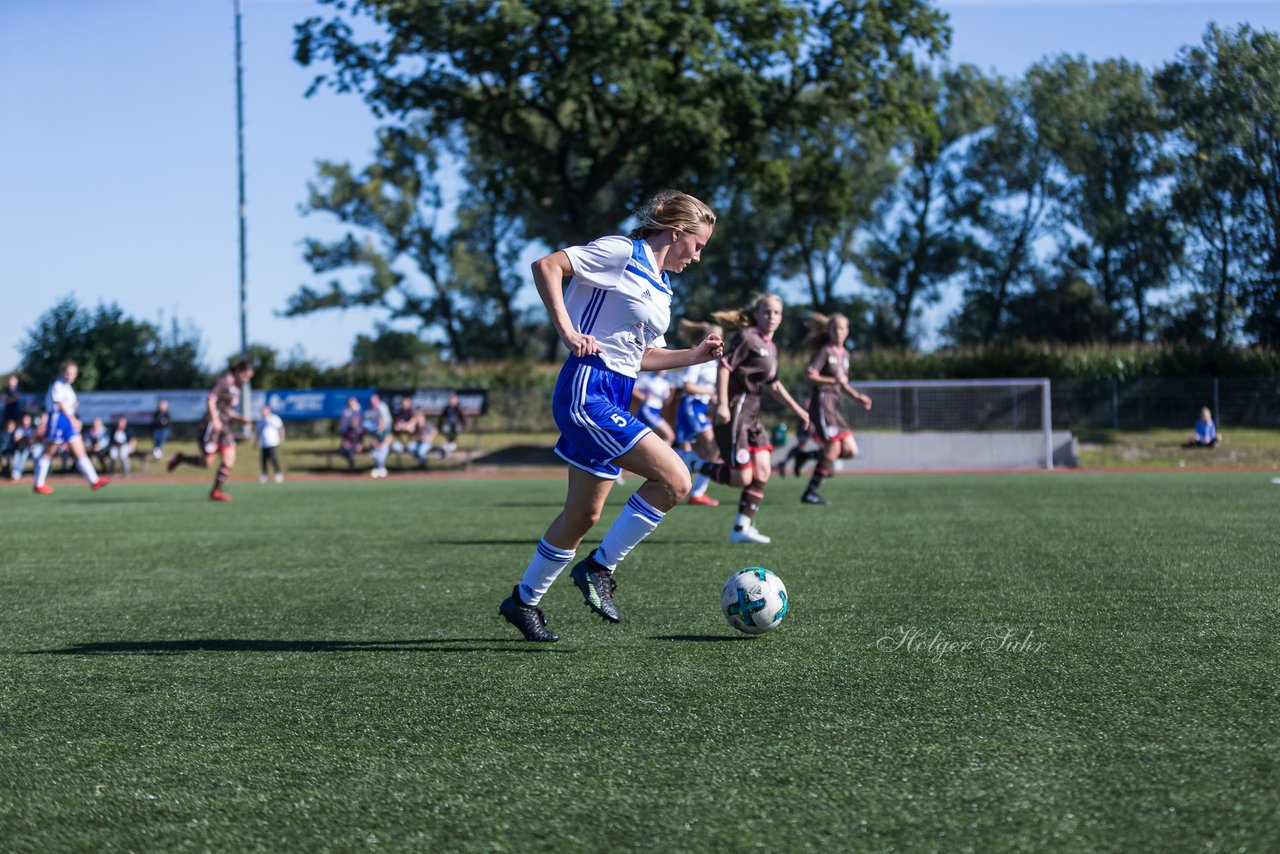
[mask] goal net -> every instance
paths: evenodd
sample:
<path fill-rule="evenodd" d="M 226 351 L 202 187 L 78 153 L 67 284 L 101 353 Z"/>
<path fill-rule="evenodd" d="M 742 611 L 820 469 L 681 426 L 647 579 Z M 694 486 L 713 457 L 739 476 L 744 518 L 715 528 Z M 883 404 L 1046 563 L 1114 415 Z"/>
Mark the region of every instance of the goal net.
<path fill-rule="evenodd" d="M 847 397 L 842 400 L 843 414 L 853 429 L 860 453 L 846 468 L 921 469 L 1053 468 L 1056 456 L 1060 464 L 1071 462 L 1070 433 L 1054 434 L 1051 427 L 1050 381 L 1045 379 L 855 381 L 852 385 L 872 398 L 873 406 L 869 411 Z"/>

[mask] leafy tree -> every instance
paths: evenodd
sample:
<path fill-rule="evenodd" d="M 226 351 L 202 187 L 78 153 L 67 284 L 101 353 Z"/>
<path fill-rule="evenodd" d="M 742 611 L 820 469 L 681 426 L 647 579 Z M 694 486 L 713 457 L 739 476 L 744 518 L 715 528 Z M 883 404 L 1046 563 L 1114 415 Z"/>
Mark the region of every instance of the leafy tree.
<path fill-rule="evenodd" d="M 943 16 L 921 0 L 810 3 L 793 0 L 685 0 L 635 4 L 588 0 L 538 0 L 517 4 L 477 4 L 455 0 L 371 0 L 353 5 L 352 15 L 367 14 L 385 33 L 385 38 L 359 39 L 338 0 L 322 0 L 340 13 L 328 20 L 316 16 L 297 26 L 296 59 L 305 66 L 325 65 L 314 85 L 360 92 L 377 114 L 424 118 L 427 135 L 476 154 L 480 161 L 503 164 L 528 235 L 553 246 L 580 243 L 624 221 L 639 201 L 663 186 L 678 185 L 709 195 L 703 176 L 716 174 L 726 157 L 744 162 L 760 158 L 760 140 L 781 129 L 807 126 L 826 109 L 866 110 L 866 96 L 907 61 L 915 48 L 942 49 Z"/>
<path fill-rule="evenodd" d="M 129 318 L 117 304 L 100 303 L 93 311 L 82 307 L 69 295 L 39 317 L 20 347 L 22 371 L 36 383 L 52 381 L 64 360 L 76 360 L 80 369 L 77 385 L 83 391 L 197 387 L 203 383 L 204 375 L 199 363 L 200 343 L 199 333 L 172 321 L 167 337 L 152 323 Z"/>
<path fill-rule="evenodd" d="M 1012 85 L 993 80 L 987 95 L 996 114 L 990 132 L 979 135 L 964 155 L 963 178 L 952 210 L 971 230 L 972 242 L 964 275 L 965 286 L 962 306 L 948 322 L 947 336 L 957 344 L 976 344 L 1027 336 L 1029 331 L 1014 322 L 1011 302 L 1042 278 L 1036 254 L 1037 243 L 1059 229 L 1062 184 L 1056 162 L 1040 140 L 1037 127 L 1029 116 L 1027 87 L 1020 83 Z"/>
<path fill-rule="evenodd" d="M 376 336 L 358 335 L 353 345 L 351 356 L 353 362 L 364 365 L 419 364 L 425 364 L 433 349 L 414 333 L 392 329 L 383 324 L 377 324 L 375 328 Z"/>
<path fill-rule="evenodd" d="M 994 117 L 990 104 L 994 84 L 972 66 L 963 66 L 937 74 L 925 73 L 914 80 L 922 108 L 905 129 L 900 148 L 904 169 L 893 211 L 876 227 L 858 263 L 866 283 L 883 291 L 876 327 L 882 331 L 884 344 L 904 348 L 911 343 L 922 306 L 938 301 L 942 287 L 963 270 L 972 245 L 954 212 L 964 185 L 964 150 L 975 134 L 989 126 Z"/>
<path fill-rule="evenodd" d="M 787 240 L 811 233 L 830 211 L 855 211 L 858 205 L 837 199 L 816 206 L 788 205 L 785 191 L 804 188 L 793 201 L 810 201 L 818 165 L 815 146 L 840 123 L 887 127 L 903 109 L 897 78 L 913 71 L 915 53 L 936 52 L 946 43 L 942 16 L 922 0 L 811 2 L 804 0 L 701 0 L 636 4 L 584 0 L 479 6 L 454 0 L 371 0 L 353 5 L 323 0 L 336 11 L 332 18 L 313 17 L 297 27 L 296 59 L 320 70 L 313 86 L 361 93 L 375 114 L 392 117 L 412 136 L 427 177 L 437 165 L 425 155 L 451 154 L 462 167 L 468 186 L 453 237 L 419 227 L 412 238 L 398 221 L 375 216 L 364 223 L 391 239 L 358 239 L 312 248 L 317 273 L 355 262 L 369 270 L 359 289 L 299 290 L 286 311 L 293 315 L 335 306 L 379 305 L 441 329 L 454 356 L 465 357 L 481 342 L 495 341 L 523 352 L 533 320 L 518 314 L 514 297 L 528 279 L 500 244 L 529 240 L 551 246 L 575 245 L 622 226 L 638 203 L 661 187 L 680 186 L 705 198 L 722 215 L 713 254 L 682 279 L 677 310 L 698 315 L 768 286 Z M 340 174 L 327 164 L 312 210 L 329 210 L 353 225 L 346 197 L 390 195 L 407 211 L 414 188 L 424 195 L 417 209 L 440 212 L 431 182 L 374 187 L 374 172 Z M 415 302 L 406 290 L 397 258 L 422 274 L 432 294 Z M 354 18 L 370 18 L 381 35 L 357 38 Z M 848 187 L 838 174 L 820 189 L 834 197 Z M 798 160 L 799 181 L 785 173 Z M 818 253 L 826 236 L 809 239 Z"/>
<path fill-rule="evenodd" d="M 1170 172 L 1168 160 L 1162 154 L 1163 137 L 1157 102 L 1149 76 L 1141 67 L 1124 60 L 1093 62 L 1065 56 L 1033 66 L 1028 75 L 1030 105 L 1042 142 L 1064 166 L 1067 174 L 1067 214 L 1074 231 L 1067 235 L 1062 252 L 1083 253 L 1084 271 L 1120 324 L 1108 332 L 1108 337 L 1146 339 L 1149 331 L 1149 295 L 1168 286 L 1182 247 L 1172 211 L 1156 190 Z"/>
<path fill-rule="evenodd" d="M 1194 314 L 1204 310 L 1213 341 L 1227 344 L 1242 313 L 1247 311 L 1246 328 L 1264 343 L 1280 343 L 1280 36 L 1243 27 L 1228 33 L 1211 24 L 1200 46 L 1186 48 L 1155 77 L 1163 107 L 1174 132 L 1178 167 L 1173 206 L 1192 232 L 1193 284 L 1196 291 L 1174 334 L 1195 336 Z"/>

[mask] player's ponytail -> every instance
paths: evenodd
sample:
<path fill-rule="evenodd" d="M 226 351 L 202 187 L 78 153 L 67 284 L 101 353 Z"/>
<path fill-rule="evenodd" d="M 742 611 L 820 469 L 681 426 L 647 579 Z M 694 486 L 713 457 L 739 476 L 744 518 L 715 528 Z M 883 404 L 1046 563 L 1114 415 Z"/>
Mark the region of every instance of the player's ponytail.
<path fill-rule="evenodd" d="M 838 321 L 844 321 L 848 326 L 848 317 L 842 313 L 834 313 L 830 315 L 826 315 L 819 312 L 810 312 L 808 318 L 808 331 L 806 343 L 810 348 L 816 350 L 834 343 L 835 339 L 832 333 L 832 327 Z"/>
<path fill-rule="evenodd" d="M 680 341 L 690 348 L 695 347 L 711 334 L 722 335 L 724 330 L 719 324 L 707 322 L 699 322 L 681 319 L 678 325 L 678 335 Z"/>
<path fill-rule="evenodd" d="M 778 295 L 766 292 L 756 296 L 746 305 L 736 309 L 713 312 L 712 317 L 726 328 L 745 329 L 755 325 L 755 312 L 762 303 L 767 300 L 777 300 L 780 306 L 784 303 Z"/>

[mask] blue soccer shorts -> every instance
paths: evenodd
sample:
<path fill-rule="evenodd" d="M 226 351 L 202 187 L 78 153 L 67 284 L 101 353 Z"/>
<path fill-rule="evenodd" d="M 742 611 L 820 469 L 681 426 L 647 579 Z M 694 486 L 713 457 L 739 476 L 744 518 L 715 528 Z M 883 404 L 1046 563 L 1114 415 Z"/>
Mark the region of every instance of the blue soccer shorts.
<path fill-rule="evenodd" d="M 569 464 L 603 479 L 617 479 L 622 471 L 613 461 L 631 450 L 651 430 L 629 411 L 634 379 L 607 368 L 598 355 L 583 357 L 571 356 L 561 370 L 553 395 L 553 416 L 562 435 L 555 447 L 555 453 Z"/>
<path fill-rule="evenodd" d="M 677 413 L 676 442 L 692 442 L 696 437 L 712 427 L 708 414 L 708 403 L 691 396 L 681 398 Z"/>
<path fill-rule="evenodd" d="M 60 411 L 48 414 L 49 423 L 46 433 L 45 444 L 60 445 L 80 436 L 79 431 L 75 429 L 70 418 Z"/>

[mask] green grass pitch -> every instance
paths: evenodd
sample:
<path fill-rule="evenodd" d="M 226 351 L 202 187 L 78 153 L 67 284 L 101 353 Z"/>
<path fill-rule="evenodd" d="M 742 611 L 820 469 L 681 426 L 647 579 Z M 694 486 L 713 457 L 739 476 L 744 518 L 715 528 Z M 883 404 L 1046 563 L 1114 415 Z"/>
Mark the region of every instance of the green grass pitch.
<path fill-rule="evenodd" d="M 0 489 L 0 849 L 7 850 L 848 850 L 1275 850 L 1280 844 L 1280 512 L 1280 487 L 1264 474 L 841 477 L 828 483 L 829 508 L 799 505 L 800 481 L 774 479 L 758 521 L 771 546 L 728 546 L 735 496 L 721 489 L 722 508 L 679 507 L 618 571 L 622 624 L 609 626 L 589 614 L 565 573 L 543 603 L 559 645 L 526 645 L 495 613 L 563 499 L 562 480 L 408 480 L 234 484 L 234 504 L 209 505 L 204 484 L 115 484 L 98 495 L 69 478 L 44 500 L 24 488 Z M 756 640 L 736 635 L 719 614 L 719 589 L 732 570 L 753 565 L 772 567 L 788 584 L 792 610 L 781 630 Z M 637 482 L 616 489 L 586 554 Z"/>

